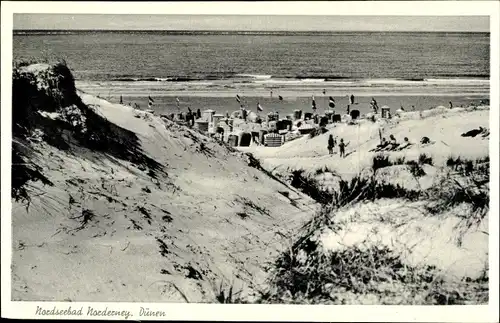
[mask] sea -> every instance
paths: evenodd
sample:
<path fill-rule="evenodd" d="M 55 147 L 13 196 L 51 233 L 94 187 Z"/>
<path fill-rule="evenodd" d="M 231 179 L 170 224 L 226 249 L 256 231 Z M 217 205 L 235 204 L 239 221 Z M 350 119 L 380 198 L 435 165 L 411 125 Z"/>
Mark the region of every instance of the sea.
<path fill-rule="evenodd" d="M 454 106 L 474 104 L 489 99 L 490 57 L 490 33 L 410 32 L 265 32 L 207 31 L 117 31 L 15 30 L 13 40 L 13 61 L 24 60 L 46 62 L 64 60 L 73 72 L 78 90 L 113 101 L 147 108 L 151 97 L 152 108 L 161 113 L 190 109 L 213 109 L 222 113 L 239 109 L 241 105 L 254 110 L 258 103 L 267 111 L 291 112 L 295 109 L 310 109 L 313 97 L 319 109 L 327 109 L 330 96 L 334 98 L 337 108 L 343 109 L 348 103 L 348 96 L 353 95 L 360 110 L 367 111 L 372 97 L 376 98 L 379 106 L 386 105 L 395 109 L 402 107 L 420 110 L 440 105 L 448 106 L 451 101 Z"/>

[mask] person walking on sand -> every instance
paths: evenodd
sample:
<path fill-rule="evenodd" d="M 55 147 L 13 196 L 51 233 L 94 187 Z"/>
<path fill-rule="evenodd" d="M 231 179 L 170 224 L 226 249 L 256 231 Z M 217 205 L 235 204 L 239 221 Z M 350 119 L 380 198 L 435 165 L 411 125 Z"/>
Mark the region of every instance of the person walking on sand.
<path fill-rule="evenodd" d="M 375 99 L 372 97 L 370 104 L 371 105 L 374 112 L 376 115 L 378 112 L 378 108 L 379 108 L 377 103 Z"/>
<path fill-rule="evenodd" d="M 335 142 L 332 134 L 330 134 L 328 140 L 328 145 L 327 147 L 330 155 L 334 154 L 333 153 L 333 149 L 335 145 Z"/>
<path fill-rule="evenodd" d="M 339 148 L 340 156 L 341 158 L 345 158 L 345 147 L 350 143 L 344 143 L 344 141 L 342 137 L 340 140 L 339 146 L 338 144 Z"/>
<path fill-rule="evenodd" d="M 191 122 L 192 116 L 192 112 L 189 108 L 188 106 L 188 111 L 186 115 L 186 121 L 188 122 L 188 126 L 191 127 L 192 125 L 192 120 Z"/>

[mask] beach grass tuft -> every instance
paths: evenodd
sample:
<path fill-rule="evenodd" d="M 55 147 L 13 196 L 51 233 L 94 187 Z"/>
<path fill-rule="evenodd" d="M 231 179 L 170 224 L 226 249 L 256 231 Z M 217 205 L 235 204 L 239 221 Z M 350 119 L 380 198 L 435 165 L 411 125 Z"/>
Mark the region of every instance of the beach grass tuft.
<path fill-rule="evenodd" d="M 323 252 L 317 242 L 310 238 L 301 245 L 286 251 L 277 260 L 271 269 L 272 273 L 268 290 L 261 294 L 260 303 L 325 304 L 367 304 L 446 305 L 475 303 L 484 304 L 488 301 L 488 284 L 484 280 L 478 279 L 460 283 L 448 283 L 442 278 L 441 273 L 432 266 L 408 266 L 401 260 L 400 256 L 384 246 L 359 247 L 353 246 L 330 252 Z"/>
<path fill-rule="evenodd" d="M 378 169 L 385 167 L 391 166 L 394 164 L 389 160 L 389 156 L 384 154 L 378 154 L 374 156 L 372 160 L 372 168 L 375 173 Z"/>
<path fill-rule="evenodd" d="M 418 158 L 419 165 L 420 164 L 427 164 L 432 166 L 433 164 L 433 160 L 431 156 L 424 153 L 421 153 Z"/>
<path fill-rule="evenodd" d="M 69 150 L 75 142 L 88 149 L 131 162 L 139 168 L 145 170 L 152 177 L 156 178 L 159 173 L 165 174 L 163 166 L 145 154 L 141 147 L 140 141 L 135 133 L 116 125 L 97 113 L 93 108 L 84 104 L 76 92 L 75 81 L 73 76 L 65 61 L 62 61 L 33 72 L 28 68 L 17 68 L 13 70 L 13 92 L 12 96 L 13 126 L 12 132 L 14 140 L 33 150 L 34 136 L 39 141 L 43 141 L 60 150 Z M 43 175 L 40 167 L 28 167 L 30 156 L 25 154 L 22 157 L 21 144 L 13 146 L 13 157 L 16 162 L 12 168 L 13 188 L 12 193 L 14 198 L 26 199 L 26 192 L 22 186 L 29 180 L 40 180 L 47 184 L 51 181 Z M 47 113 L 57 114 L 57 117 L 47 117 Z"/>

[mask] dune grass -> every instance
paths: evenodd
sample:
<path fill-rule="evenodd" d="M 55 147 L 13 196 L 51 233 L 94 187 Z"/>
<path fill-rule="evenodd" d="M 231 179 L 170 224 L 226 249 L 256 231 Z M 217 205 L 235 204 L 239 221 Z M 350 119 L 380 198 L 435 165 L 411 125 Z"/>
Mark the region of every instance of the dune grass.
<path fill-rule="evenodd" d="M 320 188 L 317 182 L 307 177 L 304 170 L 296 170 L 292 172 L 292 185 L 299 188 L 323 205 L 321 210 L 299 230 L 299 235 L 274 263 L 268 265 L 270 274 L 267 287 L 260 295 L 259 303 L 329 304 L 397 304 L 420 305 L 484 304 L 488 302 L 488 281 L 487 267 L 479 279 L 465 278 L 461 281 L 449 282 L 444 279 L 443 272 L 431 266 L 409 266 L 401 260 L 400 256 L 384 246 L 362 247 L 358 245 L 327 252 L 319 244 L 318 236 L 325 227 L 335 231 L 342 229 L 335 219 L 335 213 L 341 208 L 364 201 L 373 201 L 383 198 L 392 198 L 405 199 L 410 201 L 423 200 L 430 201 L 424 208 L 431 214 L 439 214 L 459 205 L 466 205 L 471 209 L 463 215 L 463 227 L 467 230 L 481 222 L 489 211 L 489 158 L 482 158 L 472 163 L 472 170 L 468 161 L 460 162 L 470 170 L 447 176 L 427 190 L 412 191 L 401 186 L 377 182 L 374 176 L 363 177 L 357 176 L 349 181 L 340 179 L 338 191 L 328 193 Z M 422 176 L 422 164 L 433 164 L 432 157 L 422 153 L 416 161 L 405 162 L 410 167 L 414 167 L 415 175 Z M 385 156 L 375 156 L 372 168 L 379 169 L 393 163 Z"/>
<path fill-rule="evenodd" d="M 105 118 L 96 113 L 94 109 L 84 104 L 76 91 L 73 75 L 65 62 L 62 61 L 36 73 L 36 75 L 22 68 L 22 63 L 13 72 L 13 91 L 12 95 L 13 127 L 13 138 L 18 142 L 23 142 L 32 149 L 35 144 L 29 141 L 35 132 L 40 134 L 41 140 L 54 147 L 61 150 L 70 150 L 74 141 L 88 149 L 123 160 L 129 161 L 141 169 L 145 170 L 148 175 L 155 178 L 161 173 L 166 175 L 162 165 L 146 155 L 143 151 L 138 137 L 135 133 L 111 123 Z M 28 167 L 30 156 L 22 155 L 18 145 L 13 145 L 13 159 L 12 175 L 13 181 L 12 194 L 13 198 L 26 198 L 26 192 L 23 187 L 27 181 L 38 179 L 47 184 L 51 181 L 42 174 L 40 167 Z M 59 117 L 54 119 L 43 116 L 40 112 L 58 113 Z"/>
<path fill-rule="evenodd" d="M 438 270 L 431 266 L 412 267 L 404 264 L 398 255 L 385 247 L 360 248 L 355 246 L 332 252 L 323 252 L 314 240 L 309 239 L 298 248 L 289 250 L 283 253 L 273 266 L 270 281 L 270 288 L 263 292 L 259 302 L 264 303 L 334 304 L 371 304 L 442 305 L 465 304 L 485 304 L 488 300 L 488 282 L 483 278 L 456 283 L 447 283 L 443 278 Z"/>

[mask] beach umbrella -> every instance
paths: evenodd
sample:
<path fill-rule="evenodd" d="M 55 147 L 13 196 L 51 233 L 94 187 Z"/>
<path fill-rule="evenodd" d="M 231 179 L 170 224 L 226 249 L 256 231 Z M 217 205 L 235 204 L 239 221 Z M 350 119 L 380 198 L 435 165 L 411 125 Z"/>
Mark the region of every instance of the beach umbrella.
<path fill-rule="evenodd" d="M 329 98 L 329 107 L 331 108 L 335 108 L 335 101 L 331 95 Z"/>

